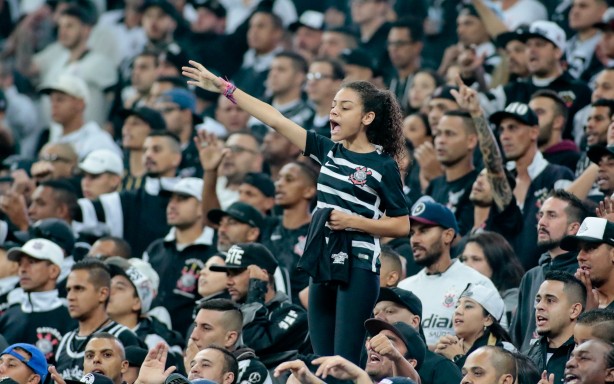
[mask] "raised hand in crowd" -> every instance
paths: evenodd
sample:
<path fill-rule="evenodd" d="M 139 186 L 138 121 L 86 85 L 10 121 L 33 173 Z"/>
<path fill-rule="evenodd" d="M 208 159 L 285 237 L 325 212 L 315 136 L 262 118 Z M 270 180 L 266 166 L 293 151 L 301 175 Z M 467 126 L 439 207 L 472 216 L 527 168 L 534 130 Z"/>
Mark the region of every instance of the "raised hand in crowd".
<path fill-rule="evenodd" d="M 296 360 L 292 361 L 284 362 L 274 369 L 274 377 L 280 377 L 285 371 L 290 371 L 291 375 L 288 379 L 287 383 L 292 384 L 300 383 L 301 384 L 321 384 L 324 382 L 321 380 L 309 370 L 306 364 L 301 360 Z"/>
<path fill-rule="evenodd" d="M 29 220 L 28 218 L 26 201 L 24 196 L 12 190 L 8 190 L 4 195 L 0 196 L 0 209 L 19 230 L 24 231 L 28 229 L 29 225 Z"/>
<path fill-rule="evenodd" d="M 548 374 L 546 370 L 545 369 L 542 373 L 542 375 L 540 381 L 536 384 L 554 384 L 554 379 L 555 375 L 553 374 Z"/>
<path fill-rule="evenodd" d="M 367 341 L 367 350 L 372 350 L 381 356 L 386 357 L 395 362 L 405 358 L 404 357 L 393 344 L 391 340 L 383 333 L 379 333 Z"/>
<path fill-rule="evenodd" d="M 340 380 L 351 380 L 356 384 L 370 384 L 372 381 L 368 374 L 364 370 L 341 356 L 332 356 L 328 357 L 321 357 L 312 361 L 312 364 L 319 366 L 316 372 L 316 376 L 326 379 L 329 375 Z"/>
<path fill-rule="evenodd" d="M 465 109 L 470 113 L 472 117 L 476 117 L 483 116 L 483 112 L 479 102 L 478 92 L 475 90 L 467 86 L 459 76 L 456 77 L 456 82 L 459 89 L 458 91 L 453 89 L 450 92 L 454 97 L 457 103 L 461 109 Z"/>
<path fill-rule="evenodd" d="M 583 283 L 586 288 L 587 295 L 586 302 L 584 309 L 585 312 L 599 307 L 599 294 L 596 288 L 593 288 L 592 283 L 590 279 L 590 271 L 578 268 L 574 276 Z"/>
<path fill-rule="evenodd" d="M 605 196 L 605 198 L 601 201 L 596 209 L 596 216 L 614 222 L 614 200 L 609 196 Z"/>
<path fill-rule="evenodd" d="M 176 370 L 176 366 L 172 366 L 165 370 L 169 346 L 164 342 L 159 342 L 156 346 L 149 351 L 140 369 L 139 374 L 134 384 L 160 384 L 164 382 L 168 376 Z"/>
<path fill-rule="evenodd" d="M 223 147 L 223 142 L 219 140 L 215 134 L 200 130 L 194 140 L 198 149 L 200 162 L 203 169 L 207 172 L 216 171 L 221 163 L 224 157 L 230 150 Z"/>
<path fill-rule="evenodd" d="M 437 177 L 442 175 L 443 171 L 441 165 L 437 159 L 435 149 L 433 143 L 429 141 L 426 141 L 414 150 L 414 157 L 420 166 L 420 181 L 422 190 L 426 190 L 427 187 L 430 181 Z"/>
<path fill-rule="evenodd" d="M 48 368 L 48 371 L 51 376 L 52 380 L 57 384 L 66 384 L 65 380 L 63 378 L 57 371 L 56 367 L 52 365 L 51 364 Z"/>
<path fill-rule="evenodd" d="M 458 355 L 464 355 L 466 352 L 464 346 L 464 340 L 459 338 L 454 335 L 446 335 L 442 336 L 436 345 L 434 353 L 435 352 L 442 355 L 451 360 Z"/>

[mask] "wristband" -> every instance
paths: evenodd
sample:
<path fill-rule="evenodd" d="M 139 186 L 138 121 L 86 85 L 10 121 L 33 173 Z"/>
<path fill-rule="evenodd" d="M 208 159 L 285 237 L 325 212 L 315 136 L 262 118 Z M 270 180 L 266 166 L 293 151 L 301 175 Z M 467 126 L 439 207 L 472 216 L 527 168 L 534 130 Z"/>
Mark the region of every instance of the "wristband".
<path fill-rule="evenodd" d="M 226 80 L 221 77 L 218 78 L 223 82 L 224 86 L 224 90 L 221 93 L 229 100 L 234 104 L 237 104 L 236 100 L 233 95 L 234 91 L 238 88 L 236 86 L 227 80 Z"/>

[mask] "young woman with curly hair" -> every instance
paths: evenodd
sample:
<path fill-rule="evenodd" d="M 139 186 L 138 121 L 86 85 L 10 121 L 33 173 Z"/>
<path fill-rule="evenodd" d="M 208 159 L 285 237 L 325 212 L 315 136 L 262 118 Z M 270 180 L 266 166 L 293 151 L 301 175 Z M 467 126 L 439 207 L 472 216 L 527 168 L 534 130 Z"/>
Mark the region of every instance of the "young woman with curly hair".
<path fill-rule="evenodd" d="M 271 106 L 243 92 L 230 83 L 212 74 L 198 62 L 190 61 L 191 67 L 183 67 L 183 74 L 191 79 L 188 83 L 210 91 L 222 93 L 246 111 L 287 138 L 307 155 L 322 165 L 317 185 L 317 209 L 333 208 L 325 225 L 332 231 L 344 231 L 351 241 L 350 255 L 320 253 L 318 257 L 337 263 L 351 262 L 347 284 L 309 283 L 309 328 L 312 345 L 316 354 L 325 356 L 340 355 L 355 363 L 359 361 L 365 334 L 364 321 L 370 317 L 379 293 L 379 269 L 380 237 L 397 237 L 408 236 L 409 230 L 408 207 L 403 195 L 402 184 L 397 161 L 403 154 L 402 115 L 394 95 L 387 91 L 380 91 L 370 83 L 361 81 L 344 84 L 335 96 L 330 113 L 331 139 L 306 130 L 285 117 Z"/>

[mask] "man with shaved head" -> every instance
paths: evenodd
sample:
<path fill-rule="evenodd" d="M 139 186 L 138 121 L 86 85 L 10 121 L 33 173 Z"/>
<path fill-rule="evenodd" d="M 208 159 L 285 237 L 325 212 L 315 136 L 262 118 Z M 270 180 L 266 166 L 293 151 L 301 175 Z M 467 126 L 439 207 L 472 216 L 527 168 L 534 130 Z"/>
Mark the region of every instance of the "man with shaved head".
<path fill-rule="evenodd" d="M 463 378 L 460 384 L 513 384 L 516 379 L 517 370 L 516 365 L 516 361 L 512 353 L 500 347 L 490 346 L 484 346 L 474 351 L 468 356 L 462 369 Z"/>
<path fill-rule="evenodd" d="M 112 380 L 114 384 L 123 384 L 122 375 L 127 372 L 129 363 L 126 359 L 124 347 L 121 341 L 111 334 L 106 332 L 102 332 L 94 335 L 86 345 L 84 357 L 84 374 L 93 373 L 98 373 L 108 377 Z"/>

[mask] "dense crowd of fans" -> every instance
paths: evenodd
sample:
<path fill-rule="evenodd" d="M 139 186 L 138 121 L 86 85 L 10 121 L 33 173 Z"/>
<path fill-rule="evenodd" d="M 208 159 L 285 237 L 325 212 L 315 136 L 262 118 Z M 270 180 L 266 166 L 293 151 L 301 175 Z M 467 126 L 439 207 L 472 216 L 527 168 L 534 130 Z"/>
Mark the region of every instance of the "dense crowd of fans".
<path fill-rule="evenodd" d="M 24 384 L 177 384 L 181 383 L 258 384 L 382 383 L 387 384 L 595 384 L 614 382 L 614 2 L 605 0 L 0 0 L 0 352 L 0 382 Z"/>

